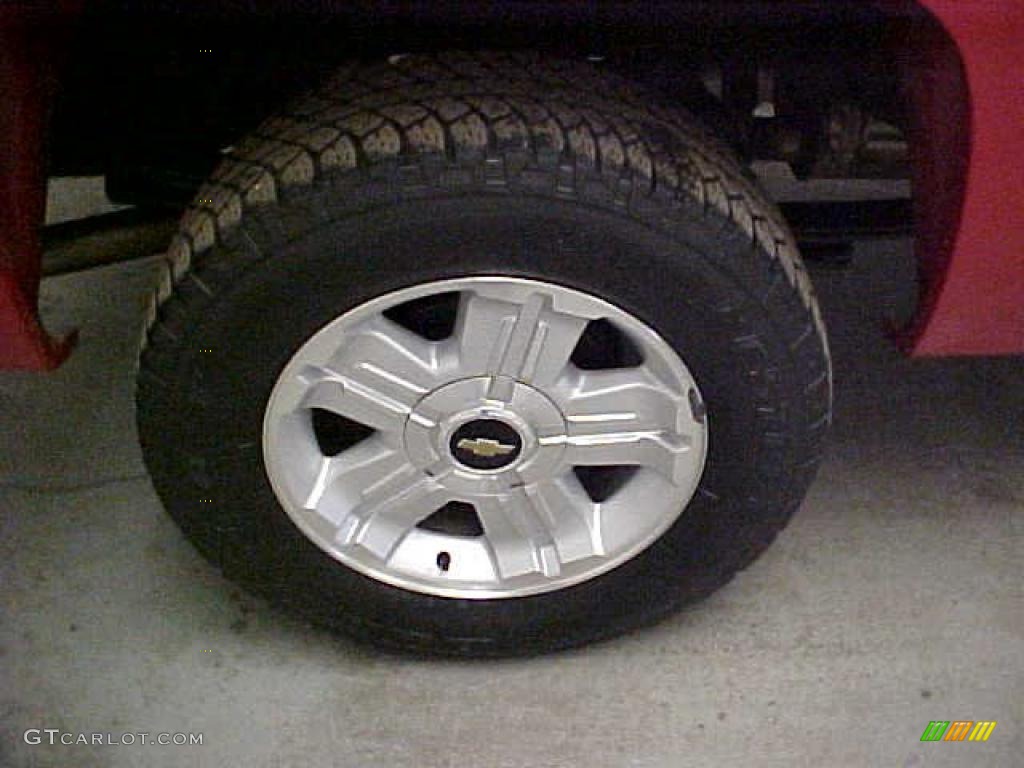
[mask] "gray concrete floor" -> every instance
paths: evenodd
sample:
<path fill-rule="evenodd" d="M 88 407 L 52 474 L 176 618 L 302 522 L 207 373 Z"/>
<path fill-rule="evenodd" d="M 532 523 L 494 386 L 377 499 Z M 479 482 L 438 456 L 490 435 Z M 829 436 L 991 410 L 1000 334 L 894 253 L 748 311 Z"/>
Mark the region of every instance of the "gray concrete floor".
<path fill-rule="evenodd" d="M 837 422 L 828 458 L 799 515 L 769 553 L 711 600 L 655 628 L 588 649 L 538 659 L 483 663 L 420 661 L 378 655 L 278 614 L 229 585 L 199 558 L 164 514 L 141 465 L 133 420 L 133 366 L 144 292 L 154 283 L 153 263 L 139 262 L 50 280 L 44 285 L 44 313 L 50 324 L 81 327 L 82 345 L 67 366 L 51 376 L 0 374 L 0 765 L 25 766 L 482 766 L 786 766 L 1020 766 L 1024 738 L 1024 598 L 1020 571 L 1024 502 L 1024 360 L 907 361 L 883 342 L 880 324 L 906 312 L 907 297 L 894 288 L 911 267 L 906 242 L 861 246 L 853 269 L 816 274 L 833 335 L 837 380 Z M 73 733 L 202 732 L 203 746 L 30 746 L 22 738 L 28 727 Z M 999 722 L 987 744 L 919 743 L 928 721 L 993 719 Z"/>

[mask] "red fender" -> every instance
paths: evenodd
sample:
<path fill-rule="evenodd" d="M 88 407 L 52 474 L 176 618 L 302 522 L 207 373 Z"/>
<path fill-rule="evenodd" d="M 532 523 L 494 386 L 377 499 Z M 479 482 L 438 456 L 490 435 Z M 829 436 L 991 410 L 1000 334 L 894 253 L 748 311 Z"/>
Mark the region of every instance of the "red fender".
<path fill-rule="evenodd" d="M 47 118 L 56 81 L 56 67 L 64 36 L 61 31 L 77 16 L 80 4 L 61 2 L 45 13 L 0 8 L 0 134 L 3 144 L 0 153 L 0 369 L 53 369 L 67 357 L 74 343 L 74 335 L 58 340 L 51 338 L 39 324 L 37 310 L 41 257 L 40 226 L 44 220 L 46 195 L 43 145 Z"/>
<path fill-rule="evenodd" d="M 929 63 L 910 86 L 918 124 L 917 135 L 910 138 L 915 147 L 916 251 L 923 281 L 918 315 L 902 337 L 905 346 L 913 355 L 1024 354 L 1024 98 L 1024 4 L 1017 0 L 923 0 L 947 30 L 959 54 L 936 47 Z"/>

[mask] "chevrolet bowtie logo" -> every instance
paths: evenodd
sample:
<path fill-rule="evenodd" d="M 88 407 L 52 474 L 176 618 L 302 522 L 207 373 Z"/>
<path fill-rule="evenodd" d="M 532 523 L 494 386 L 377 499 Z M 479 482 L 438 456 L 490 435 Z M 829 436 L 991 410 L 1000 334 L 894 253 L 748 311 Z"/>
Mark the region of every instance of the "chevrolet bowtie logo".
<path fill-rule="evenodd" d="M 457 442 L 457 449 L 467 451 L 479 457 L 490 458 L 507 455 L 511 453 L 515 450 L 514 446 L 504 444 L 496 440 L 485 438 L 463 438 Z"/>

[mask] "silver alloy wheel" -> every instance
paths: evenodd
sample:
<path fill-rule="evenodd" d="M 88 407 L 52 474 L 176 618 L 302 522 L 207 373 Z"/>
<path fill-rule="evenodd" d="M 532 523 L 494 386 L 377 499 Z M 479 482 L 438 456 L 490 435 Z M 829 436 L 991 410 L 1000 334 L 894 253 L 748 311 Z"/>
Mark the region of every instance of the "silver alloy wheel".
<path fill-rule="evenodd" d="M 655 331 L 632 315 L 599 298 L 555 284 L 509 277 L 475 277 L 427 283 L 387 294 L 356 307 L 322 328 L 297 351 L 280 374 L 266 408 L 263 433 L 264 463 L 275 494 L 292 521 L 322 550 L 360 573 L 395 586 L 437 596 L 475 599 L 516 597 L 559 589 L 597 576 L 636 556 L 674 523 L 696 490 L 707 453 L 707 422 L 697 384 L 678 355 Z M 594 369 L 578 367 L 570 358 L 591 321 L 609 322 L 640 353 L 635 365 Z M 415 299 L 458 294 L 452 332 L 434 341 L 384 314 Z M 363 426 L 367 435 L 333 455 L 325 455 L 314 426 L 313 409 L 321 409 Z M 581 481 L 580 468 L 631 467 L 611 496 L 595 499 Z M 434 514 L 453 504 L 479 521 L 479 536 L 425 524 Z"/>

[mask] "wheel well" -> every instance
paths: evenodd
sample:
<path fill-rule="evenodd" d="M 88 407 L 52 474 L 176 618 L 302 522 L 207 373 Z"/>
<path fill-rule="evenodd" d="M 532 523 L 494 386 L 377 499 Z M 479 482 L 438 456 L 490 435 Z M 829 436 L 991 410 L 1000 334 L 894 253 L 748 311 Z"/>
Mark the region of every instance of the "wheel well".
<path fill-rule="evenodd" d="M 437 49 L 534 48 L 569 57 L 587 56 L 655 87 L 699 112 L 746 152 L 753 151 L 750 113 L 764 94 L 766 78 L 789 124 L 805 129 L 827 113 L 827 104 L 847 101 L 862 104 L 890 121 L 905 122 L 906 113 L 900 98 L 897 49 L 912 26 L 929 17 L 916 3 L 888 4 L 884 9 L 863 0 L 804 2 L 757 0 L 690 2 L 660 4 L 522 3 L 516 5 L 425 3 L 397 9 L 370 4 L 320 3 L 286 11 L 283 2 L 272 12 L 245 14 L 229 10 L 234 5 L 213 3 L 185 13 L 166 4 L 98 3 L 84 14 L 66 72 L 53 123 L 52 171 L 56 174 L 80 173 L 159 153 L 187 158 L 230 143 L 344 61 Z"/>
<path fill-rule="evenodd" d="M 399 7 L 349 3 L 267 4 L 263 13 L 241 12 L 235 4 L 211 2 L 184 13 L 173 4 L 104 2 L 90 5 L 82 19 L 57 102 L 51 132 L 51 175 L 107 174 L 109 194 L 126 203 L 185 203 L 218 160 L 219 153 L 344 61 L 439 49 L 532 48 L 571 58 L 586 57 L 641 82 L 694 111 L 749 162 L 781 163 L 798 181 L 848 178 L 904 182 L 904 208 L 889 208 L 891 227 L 907 226 L 911 176 L 916 190 L 914 213 L 925 293 L 941 282 L 963 194 L 969 133 L 965 79 L 955 44 L 920 2 L 875 3 L 864 0 L 715 0 L 652 4 L 549 2 L 509 4 L 415 3 Z M 799 228 L 820 216 L 819 207 L 808 214 L 792 201 L 786 213 Z M 877 204 L 861 215 L 868 226 L 878 226 Z M 883 199 L 895 187 L 874 185 Z"/>

